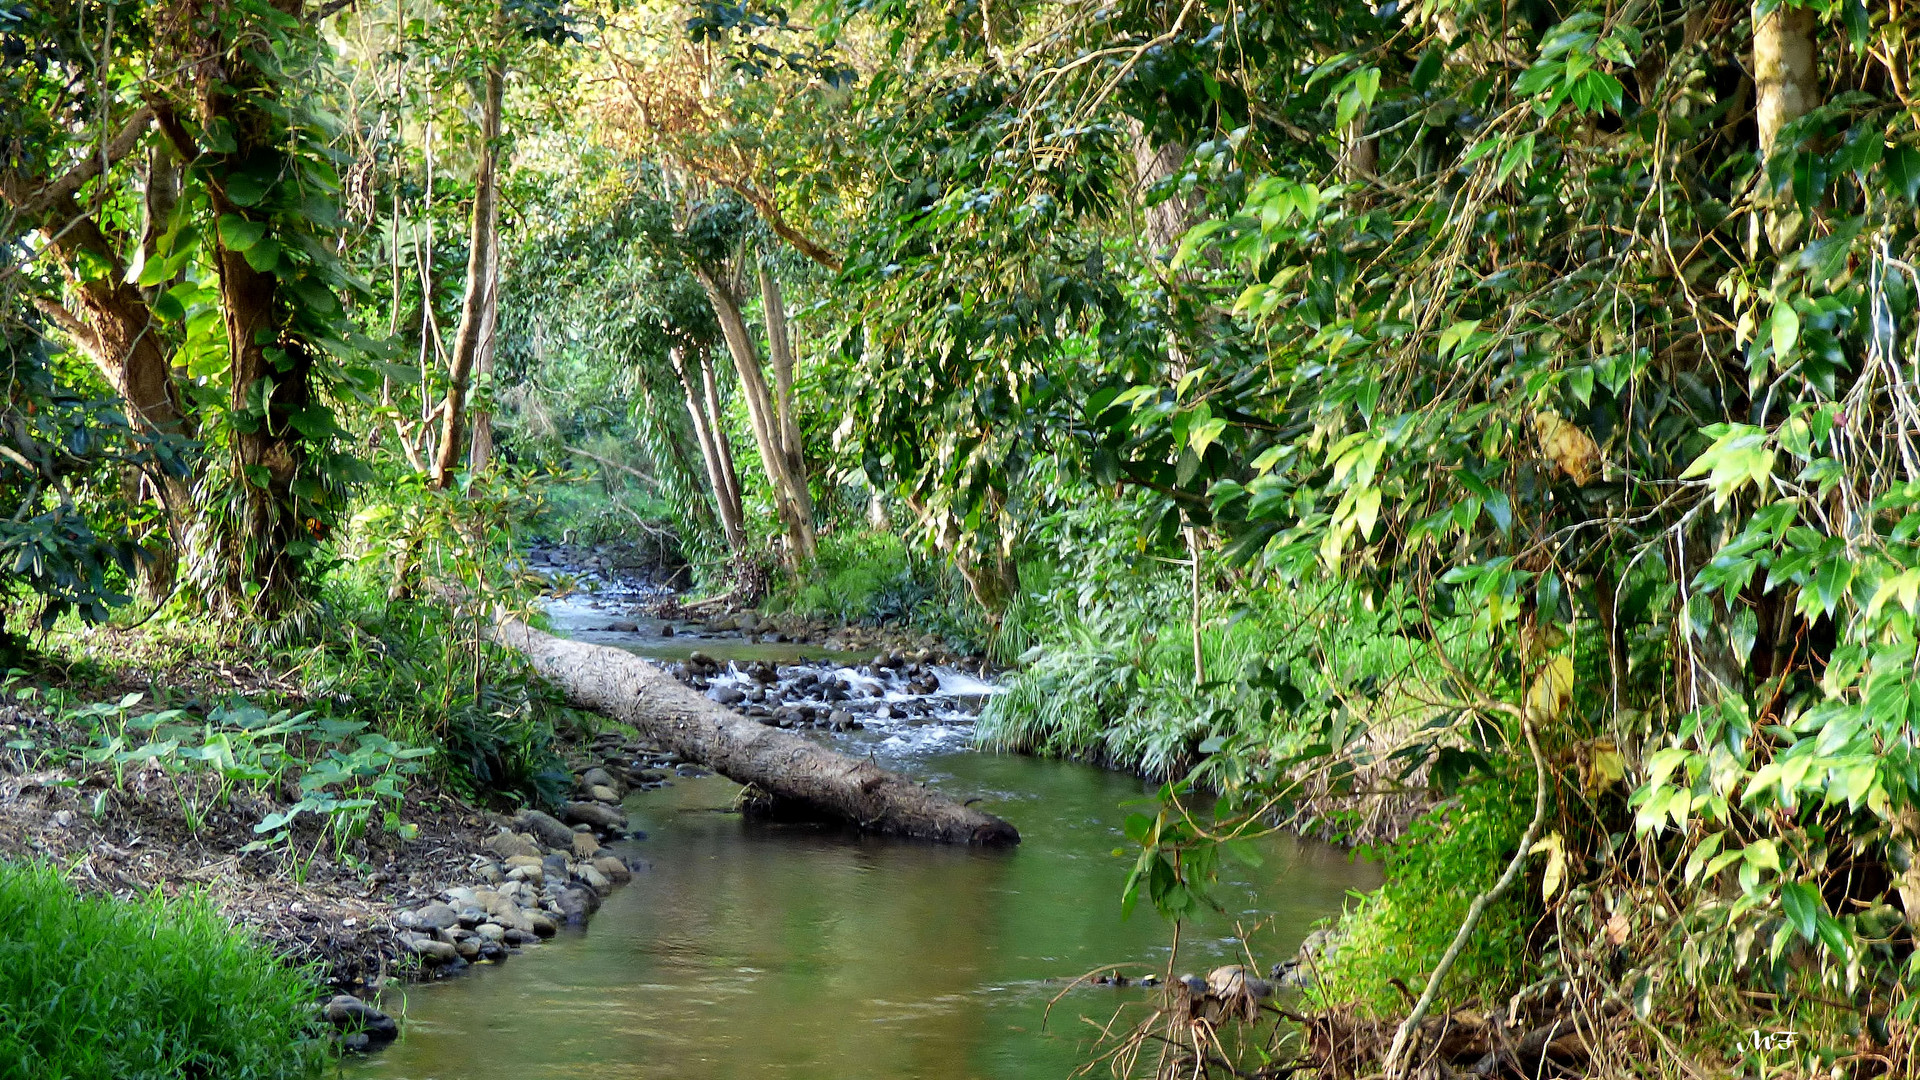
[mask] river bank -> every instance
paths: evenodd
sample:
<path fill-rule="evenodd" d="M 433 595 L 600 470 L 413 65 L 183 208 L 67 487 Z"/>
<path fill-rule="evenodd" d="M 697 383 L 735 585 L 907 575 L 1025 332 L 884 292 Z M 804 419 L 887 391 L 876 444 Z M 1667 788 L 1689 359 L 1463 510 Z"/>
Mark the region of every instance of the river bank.
<path fill-rule="evenodd" d="M 587 920 L 605 898 L 646 866 L 643 840 L 630 837 L 621 803 L 631 791 L 661 788 L 705 772 L 613 727 L 567 731 L 555 745 L 570 773 L 552 813 L 495 804 L 417 774 L 381 820 L 342 841 L 324 815 L 299 812 L 312 802 L 296 781 L 337 746 L 351 748 L 353 724 L 332 744 L 299 717 L 318 703 L 300 671 L 266 651 L 206 658 L 172 644 L 165 626 L 142 631 L 87 626 L 65 643 L 68 671 L 16 672 L 0 720 L 0 858 L 51 862 L 80 889 L 124 901 L 198 894 L 334 993 L 369 999 L 397 981 L 437 978 L 505 960 Z M 681 675 L 701 685 L 752 680 L 756 667 L 723 672 L 695 644 L 724 655 L 789 643 L 818 643 L 834 656 L 851 647 L 918 644 L 905 636 L 787 619 L 765 627 L 751 611 L 694 618 L 646 568 L 567 549 L 537 549 L 529 562 L 550 573 L 558 620 L 589 610 L 619 633 L 629 614 L 647 621 L 653 633 L 688 644 Z M 245 776 L 245 764 L 206 755 L 259 731 L 277 738 L 279 778 Z M 338 1023 L 389 1035 L 391 1028 L 336 1000 Z M 257 714 L 233 720 L 233 702 L 258 702 Z M 876 703 L 858 700 L 846 707 L 872 716 Z M 285 833 L 262 832 L 262 823 L 285 820 Z"/>

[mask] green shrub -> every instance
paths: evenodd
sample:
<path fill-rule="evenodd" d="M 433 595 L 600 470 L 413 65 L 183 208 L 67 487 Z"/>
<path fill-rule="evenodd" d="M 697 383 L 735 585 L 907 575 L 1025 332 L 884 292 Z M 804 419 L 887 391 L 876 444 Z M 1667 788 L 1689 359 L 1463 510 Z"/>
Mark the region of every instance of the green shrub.
<path fill-rule="evenodd" d="M 986 642 L 986 626 L 959 577 L 942 558 L 922 557 L 897 536 L 883 531 L 851 528 L 822 533 L 816 560 L 803 579 L 781 581 L 763 606 L 770 612 L 789 612 L 851 624 L 874 626 L 884 623 L 909 624 L 946 639 L 956 647 L 979 648 Z"/>
<path fill-rule="evenodd" d="M 1499 777 L 1466 786 L 1458 797 L 1416 820 L 1402 837 L 1374 856 L 1384 855 L 1385 882 L 1378 890 L 1367 894 L 1341 918 L 1334 953 L 1319 969 L 1324 1003 L 1360 1002 L 1386 1015 L 1404 1009 L 1406 1002 L 1392 980 L 1400 980 L 1417 995 L 1445 952 L 1476 896 L 1491 887 L 1509 860 L 1532 812 L 1532 782 Z M 1477 996 L 1491 999 L 1524 983 L 1528 977 L 1526 937 L 1540 907 L 1537 885 L 1530 890 L 1524 877 L 1487 911 L 1443 983 L 1444 1000 L 1458 1001 Z"/>
<path fill-rule="evenodd" d="M 81 897 L 49 866 L 0 864 L 0 1080 L 123 1080 L 193 1078 L 248 1080 L 315 1075 L 327 1054 L 311 1028 L 318 986 L 307 972 L 286 968 L 272 953 L 224 922 L 210 906 L 200 901 L 122 903 L 103 898 Z"/>

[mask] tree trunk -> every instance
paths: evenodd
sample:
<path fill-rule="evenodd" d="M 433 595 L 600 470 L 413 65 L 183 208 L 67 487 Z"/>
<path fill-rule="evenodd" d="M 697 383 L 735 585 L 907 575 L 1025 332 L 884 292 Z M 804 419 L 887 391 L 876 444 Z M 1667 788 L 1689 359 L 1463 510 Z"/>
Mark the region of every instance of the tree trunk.
<path fill-rule="evenodd" d="M 449 386 L 442 410 L 441 436 L 434 467 L 434 486 L 443 490 L 449 487 L 462 450 L 462 428 L 469 378 L 483 343 L 483 329 L 492 319 L 490 310 L 496 299 L 491 285 L 497 256 L 499 139 L 501 132 L 505 74 L 497 64 L 488 67 L 481 92 L 481 130 L 470 231 L 470 247 L 461 323 L 449 367 Z"/>
<path fill-rule="evenodd" d="M 484 306 L 485 312 L 480 345 L 475 359 L 473 373 L 483 386 L 489 383 L 494 364 L 498 310 L 498 297 L 499 261 L 497 257 L 492 260 L 487 288 L 488 297 Z M 486 471 L 492 456 L 494 443 L 491 423 L 492 413 L 490 408 L 476 408 L 471 411 L 471 431 L 469 440 L 468 465 L 470 472 L 477 475 Z"/>
<path fill-rule="evenodd" d="M 1143 199 L 1148 188 L 1174 175 L 1184 162 L 1185 148 L 1174 144 L 1155 145 L 1150 133 L 1135 121 L 1132 148 L 1136 166 L 1136 192 Z M 1170 255 L 1181 237 L 1193 224 L 1194 209 L 1189 198 L 1176 193 L 1166 199 L 1143 209 L 1149 243 L 1156 254 Z"/>
<path fill-rule="evenodd" d="M 811 563 L 815 557 L 816 541 L 804 478 L 793 475 L 782 449 L 778 415 L 761 368 L 758 353 L 741 312 L 739 302 L 729 286 L 710 269 L 695 263 L 693 269 L 711 301 L 733 359 L 763 465 L 774 493 L 776 509 L 788 532 L 791 547 L 789 560 L 795 567 Z"/>
<path fill-rule="evenodd" d="M 243 254 L 219 244 L 216 259 L 231 363 L 230 407 L 233 425 L 232 446 L 239 495 L 224 527 L 227 550 L 221 560 L 229 602 L 244 603 L 256 617 L 272 618 L 288 611 L 303 593 L 302 560 L 294 554 L 294 545 L 306 538 L 292 486 L 305 464 L 305 446 L 292 421 L 311 405 L 311 357 L 304 343 L 280 333 L 277 317 L 277 278 L 273 273 L 254 270 Z M 216 198 L 217 211 L 238 216 L 241 209 Z"/>
<path fill-rule="evenodd" d="M 705 346 L 698 349 L 700 371 L 709 430 L 719 457 L 721 472 L 728 498 L 737 520 L 744 526 L 743 496 L 730 440 L 727 436 L 717 379 L 711 353 Z"/>
<path fill-rule="evenodd" d="M 795 362 L 781 287 L 770 266 L 762 260 L 758 273 L 772 369 L 775 377 L 774 400 L 781 446 L 792 474 L 802 480 L 799 491 L 810 519 L 813 514 L 810 495 L 805 483 L 805 464 L 794 402 L 794 380 Z"/>
<path fill-rule="evenodd" d="M 1774 252 L 1784 254 L 1795 247 L 1804 229 L 1803 217 L 1773 190 L 1767 163 L 1777 150 L 1780 130 L 1819 104 L 1818 74 L 1814 40 L 1817 18 L 1812 10 L 1791 6 L 1784 0 L 1769 13 L 1753 20 L 1753 39 L 1755 83 L 1755 113 L 1762 170 L 1760 201 L 1766 236 Z"/>
<path fill-rule="evenodd" d="M 158 498 L 166 527 L 156 528 L 141 539 L 134 593 L 141 602 L 154 607 L 172 596 L 178 576 L 179 544 L 184 539 L 191 500 L 184 480 L 170 485 L 153 483 L 145 472 L 132 477 L 132 498 Z M 160 257 L 159 242 L 167 232 L 181 194 L 183 170 L 180 160 L 163 143 L 149 147 L 145 157 L 141 252 L 146 264 Z M 158 294 L 176 285 L 184 276 L 184 272 L 144 290 L 144 300 L 150 305 Z M 186 377 L 184 365 L 170 370 L 168 379 L 175 408 L 180 408 L 178 380 Z M 177 434 L 196 435 L 191 416 L 181 409 Z"/>
<path fill-rule="evenodd" d="M 1783 0 L 1770 13 L 1754 18 L 1753 41 L 1756 95 L 1755 112 L 1762 163 L 1776 152 L 1779 130 L 1818 105 L 1817 67 L 1814 40 L 1817 18 L 1811 9 L 1792 6 Z"/>
<path fill-rule="evenodd" d="M 737 553 L 744 547 L 743 514 L 723 471 L 723 463 L 714 438 L 721 433 L 711 430 L 705 401 L 685 369 L 683 351 L 677 347 L 669 349 L 669 358 L 684 391 L 686 408 L 702 455 L 718 515 L 729 550 Z"/>
<path fill-rule="evenodd" d="M 839 754 L 805 738 L 740 717 L 686 687 L 655 665 L 619 649 L 560 639 L 503 616 L 491 632 L 492 640 L 525 654 L 535 671 L 561 688 L 570 703 L 634 726 L 641 737 L 758 791 L 774 812 L 805 811 L 850 823 L 861 830 L 950 843 L 1001 846 L 1019 843 L 1019 834 L 1012 825 L 863 760 Z"/>
<path fill-rule="evenodd" d="M 126 282 L 126 270 L 115 247 L 93 219 L 69 197 L 56 200 L 39 226 L 54 252 L 73 277 L 78 315 L 54 305 L 50 312 L 92 360 L 127 407 L 128 418 L 136 430 L 145 434 L 187 437 L 193 435 L 170 363 L 170 346 L 140 289 Z M 152 491 L 162 504 L 166 525 L 142 538 L 134 592 L 144 602 L 157 605 L 172 593 L 177 576 L 178 554 L 193 511 L 190 480 L 176 470 L 148 469 L 129 479 L 131 498 L 143 498 L 143 489 Z M 105 275 L 84 279 L 72 271 L 83 252 L 103 261 L 111 268 Z"/>

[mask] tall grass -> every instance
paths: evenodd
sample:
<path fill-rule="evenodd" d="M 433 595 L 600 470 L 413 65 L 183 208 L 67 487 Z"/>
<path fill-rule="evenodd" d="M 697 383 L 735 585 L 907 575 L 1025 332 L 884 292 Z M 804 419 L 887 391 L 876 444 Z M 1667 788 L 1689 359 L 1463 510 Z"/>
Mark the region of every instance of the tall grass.
<path fill-rule="evenodd" d="M 267 950 L 225 923 L 209 905 L 196 900 L 125 903 L 79 895 L 49 866 L 0 864 L 0 1080 L 177 1080 L 258 1080 L 315 1076 L 328 1054 L 311 1028 L 318 985 L 307 972 L 288 968 Z"/>

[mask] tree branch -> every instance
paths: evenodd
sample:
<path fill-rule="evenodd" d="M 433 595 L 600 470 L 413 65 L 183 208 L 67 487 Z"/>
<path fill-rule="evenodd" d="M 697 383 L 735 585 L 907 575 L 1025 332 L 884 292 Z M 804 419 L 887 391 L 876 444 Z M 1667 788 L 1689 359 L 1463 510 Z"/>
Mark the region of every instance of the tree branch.
<path fill-rule="evenodd" d="M 101 153 L 89 155 L 65 174 L 30 192 L 17 176 L 7 178 L 8 183 L 0 184 L 0 191 L 25 216 L 37 222 L 56 204 L 75 195 L 84 184 L 127 156 L 154 121 L 154 110 L 148 106 L 143 106 L 131 115 L 123 126 L 106 144 Z"/>
<path fill-rule="evenodd" d="M 737 193 L 751 205 L 771 230 L 807 258 L 836 273 L 842 269 L 843 261 L 840 255 L 821 245 L 786 221 L 771 198 L 751 185 L 730 177 L 714 177 L 718 182 Z"/>
<path fill-rule="evenodd" d="M 99 353 L 99 346 L 91 328 L 72 311 L 51 298 L 36 295 L 33 299 L 34 305 L 68 333 L 76 338 L 89 353 Z"/>

